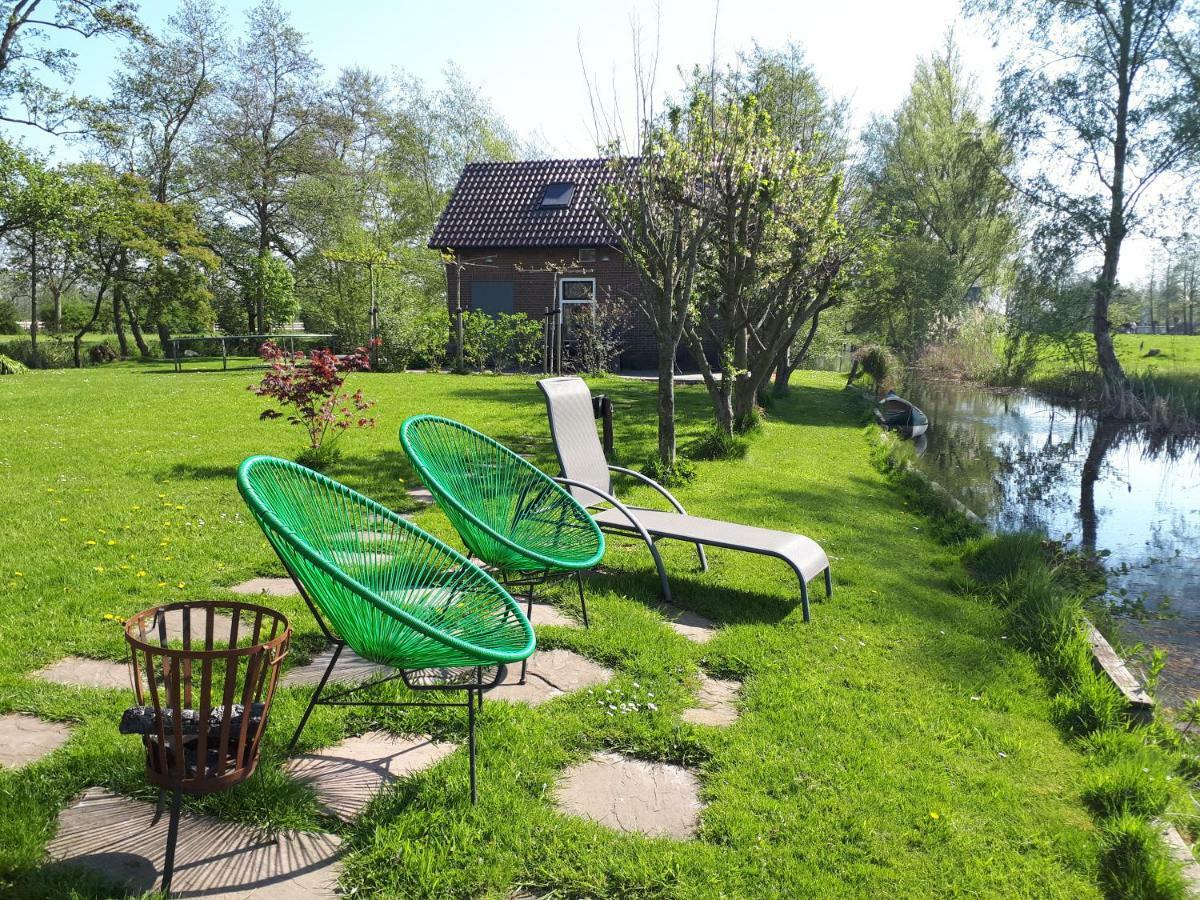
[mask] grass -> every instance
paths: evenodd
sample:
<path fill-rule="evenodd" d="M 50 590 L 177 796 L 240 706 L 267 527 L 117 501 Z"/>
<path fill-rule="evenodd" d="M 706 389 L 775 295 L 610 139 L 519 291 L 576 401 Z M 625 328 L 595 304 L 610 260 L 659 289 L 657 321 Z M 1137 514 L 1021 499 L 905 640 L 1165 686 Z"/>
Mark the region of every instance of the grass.
<path fill-rule="evenodd" d="M 831 373 L 799 373 L 741 460 L 697 462 L 698 478 L 677 491 L 691 512 L 801 531 L 820 541 L 832 558 L 836 594 L 803 626 L 794 581 L 783 565 L 718 549 L 708 575 L 696 574 L 689 546 L 664 544 L 677 602 L 724 626 L 708 645 L 692 644 L 667 629 L 654 609 L 658 585 L 645 547 L 613 540 L 602 573 L 588 579 L 590 630 L 539 628 L 540 645 L 569 647 L 614 669 L 609 689 L 642 698 L 653 692 L 658 709 L 610 717 L 603 696 L 582 692 L 533 708 L 490 703 L 481 722 L 481 796 L 475 809 L 467 803 L 465 751 L 386 791 L 354 825 L 342 826 L 322 816 L 311 794 L 282 775 L 283 746 L 309 695 L 299 688 L 280 695 L 258 774 L 244 786 L 187 805 L 235 822 L 340 831 L 347 845 L 343 886 L 360 896 L 505 898 L 517 886 L 588 897 L 975 896 L 1097 897 L 1104 892 L 1102 858 L 1142 833 L 1096 829 L 1087 802 L 1089 759 L 1053 724 L 1054 704 L 1046 675 L 1007 635 L 1008 619 L 998 606 L 965 590 L 959 548 L 939 540 L 919 504 L 874 468 L 862 403 Z M 299 435 L 282 423 L 256 421 L 261 403 L 245 390 L 249 373 L 170 375 L 166 366 L 132 365 L 0 377 L 0 421 L 7 423 L 0 453 L 0 712 L 23 711 L 76 725 L 71 742 L 48 758 L 21 771 L 0 771 L 0 895 L 110 897 L 112 890 L 42 861 L 59 810 L 91 784 L 148 799 L 137 741 L 115 733 L 125 692 L 71 689 L 31 680 L 29 673 L 67 654 L 123 660 L 121 629 L 113 620 L 166 599 L 227 597 L 227 587 L 250 576 L 282 573 L 234 490 L 234 467 L 251 452 L 295 456 Z M 399 510 L 413 509 L 404 489 L 415 482 L 395 436 L 402 418 L 425 410 L 459 418 L 552 468 L 553 459 L 539 393 L 530 378 L 360 374 L 353 383 L 378 401 L 379 428 L 347 435 L 333 476 Z M 682 842 L 623 835 L 558 814 L 550 801 L 560 769 L 602 748 L 694 766 L 701 774 L 705 804 L 699 840 Z M 304 734 L 308 750 L 378 726 L 463 741 L 466 724 L 458 713 L 324 710 Z M 653 387 L 609 378 L 596 386 L 615 400 L 617 445 L 624 460 L 641 461 L 654 447 Z M 745 681 L 741 719 L 724 730 L 680 723 L 700 670 Z M 701 387 L 680 389 L 682 445 L 705 437 L 709 404 Z M 298 600 L 282 600 L 297 629 L 298 658 L 319 650 L 317 627 Z M 440 512 L 419 511 L 418 524 L 457 543 Z"/>

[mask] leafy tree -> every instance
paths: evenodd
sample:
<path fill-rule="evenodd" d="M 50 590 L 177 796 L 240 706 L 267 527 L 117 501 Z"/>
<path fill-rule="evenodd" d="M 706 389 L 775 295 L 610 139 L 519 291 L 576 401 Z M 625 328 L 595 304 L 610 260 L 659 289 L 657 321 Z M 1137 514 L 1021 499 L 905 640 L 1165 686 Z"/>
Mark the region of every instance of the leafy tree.
<path fill-rule="evenodd" d="M 226 231 L 226 235 L 250 240 L 256 256 L 274 250 L 295 263 L 299 255 L 293 243 L 300 232 L 290 202 L 292 193 L 305 177 L 325 172 L 327 157 L 321 152 L 318 140 L 322 118 L 319 87 L 320 67 L 308 50 L 304 35 L 295 29 L 274 0 L 264 0 L 248 13 L 249 34 L 239 43 L 230 65 L 232 74 L 214 114 L 211 142 L 203 162 L 214 189 L 219 214 L 247 223 L 247 229 Z M 266 322 L 265 296 L 254 295 L 247 311 L 250 331 L 262 330 Z"/>
<path fill-rule="evenodd" d="M 105 35 L 141 37 L 142 31 L 136 19 L 136 4 L 128 0 L 13 0 L 0 8 L 4 17 L 0 43 L 0 121 L 31 126 L 53 133 L 62 131 L 83 105 L 79 100 L 48 84 L 47 80 L 70 81 L 76 70 L 76 53 L 55 44 L 54 38 L 69 33 L 88 37 Z"/>
<path fill-rule="evenodd" d="M 883 240 L 882 259 L 856 308 L 855 329 L 876 336 L 912 362 L 940 323 L 953 320 L 972 302 L 978 302 L 1000 284 L 1015 247 L 1017 234 L 1011 173 L 1013 157 L 1001 136 L 984 121 L 972 80 L 964 72 L 957 47 L 950 35 L 941 53 L 919 63 L 907 98 L 892 117 L 873 120 L 865 135 L 864 186 L 869 193 L 872 218 Z"/>
<path fill-rule="evenodd" d="M 712 155 L 712 135 L 702 105 L 690 108 L 673 107 L 668 114 L 640 123 L 635 159 L 626 163 L 618 154 L 619 144 L 614 146 L 615 181 L 606 194 L 606 215 L 620 238 L 624 255 L 637 270 L 643 287 L 633 299 L 654 331 L 657 345 L 658 469 L 668 475 L 676 466 L 674 369 L 677 349 L 690 316 L 691 302 L 710 225 L 710 209 L 702 202 L 704 178 Z M 647 83 L 640 88 L 644 101 L 652 87 Z M 650 109 L 648 102 L 640 108 Z"/>
<path fill-rule="evenodd" d="M 994 31 L 1022 28 L 1025 38 L 1001 71 L 1001 122 L 1018 147 L 1040 161 L 1038 173 L 1026 181 L 1026 191 L 1046 217 L 1053 218 L 1102 259 L 1092 290 L 1091 328 L 1109 411 L 1141 413 L 1141 404 L 1132 394 L 1112 344 L 1110 310 L 1118 284 L 1121 252 L 1125 238 L 1146 226 L 1145 202 L 1164 173 L 1193 171 L 1200 160 L 1200 84 L 1188 28 L 1196 25 L 1195 8 L 1183 0 L 966 0 L 968 13 L 989 17 Z"/>
<path fill-rule="evenodd" d="M 261 298 L 265 325 L 268 329 L 293 322 L 299 310 L 299 305 L 294 293 L 294 280 L 291 272 L 285 262 L 269 253 L 262 253 L 256 259 L 248 288 L 256 298 Z"/>
<path fill-rule="evenodd" d="M 771 119 L 754 94 L 741 94 L 738 80 L 719 87 L 720 95 L 711 100 L 695 85 L 691 103 L 714 130 L 712 142 L 715 151 L 704 172 L 702 200 L 712 227 L 700 257 L 702 276 L 698 281 L 697 301 L 683 331 L 713 401 L 717 429 L 727 437 L 753 423 L 757 394 L 803 326 L 836 301 L 835 287 L 850 250 L 840 218 L 842 179 L 837 155 L 827 152 L 822 131 L 810 128 L 809 144 L 788 144 L 775 133 Z M 709 345 L 717 348 L 718 368 L 710 366 L 705 351 Z"/>

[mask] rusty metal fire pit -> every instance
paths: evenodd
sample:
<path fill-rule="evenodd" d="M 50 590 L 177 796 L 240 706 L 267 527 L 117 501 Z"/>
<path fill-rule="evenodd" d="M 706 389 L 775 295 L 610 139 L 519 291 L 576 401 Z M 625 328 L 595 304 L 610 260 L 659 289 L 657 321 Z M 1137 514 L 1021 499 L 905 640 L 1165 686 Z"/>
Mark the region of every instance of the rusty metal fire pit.
<path fill-rule="evenodd" d="M 292 630 L 285 616 L 266 607 L 250 603 L 197 601 L 163 605 L 140 612 L 126 621 L 125 632 L 131 655 L 131 671 L 137 705 L 125 712 L 120 732 L 141 735 L 145 746 L 147 778 L 159 788 L 159 816 L 168 790 L 173 793 L 162 884 L 164 894 L 170 890 L 182 794 L 207 794 L 236 785 L 254 774 L 281 665 L 288 650 Z"/>

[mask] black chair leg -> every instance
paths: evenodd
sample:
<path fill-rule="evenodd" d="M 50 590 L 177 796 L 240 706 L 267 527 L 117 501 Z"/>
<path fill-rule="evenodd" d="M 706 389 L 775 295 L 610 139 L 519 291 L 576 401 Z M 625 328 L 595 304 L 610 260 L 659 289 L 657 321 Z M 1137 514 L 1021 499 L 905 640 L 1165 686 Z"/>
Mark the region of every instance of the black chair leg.
<path fill-rule="evenodd" d="M 475 731 L 476 727 L 476 716 L 475 701 L 473 696 L 474 690 L 468 688 L 468 741 L 470 792 L 472 806 L 477 803 L 476 743 Z"/>
<path fill-rule="evenodd" d="M 577 571 L 575 574 L 578 588 L 579 598 L 581 606 L 583 621 L 585 628 L 590 628 L 589 620 L 587 610 L 584 587 L 581 573 Z"/>
<path fill-rule="evenodd" d="M 532 584 L 528 586 L 527 603 L 527 617 L 532 623 L 532 607 L 534 600 L 534 590 Z M 518 683 L 522 685 L 526 684 L 527 667 L 528 659 L 522 661 L 520 677 Z"/>
<path fill-rule="evenodd" d="M 310 700 L 300 722 L 289 743 L 286 755 L 292 756 L 299 738 L 313 710 L 318 703 L 321 694 L 328 681 L 344 647 L 344 643 L 338 642 L 335 647 L 331 660 Z"/>
<path fill-rule="evenodd" d="M 827 599 L 832 597 L 832 589 L 831 571 L 828 566 L 824 572 L 824 577 Z"/>
<path fill-rule="evenodd" d="M 181 791 L 176 789 L 173 793 L 169 823 L 161 890 L 163 894 L 169 896 L 173 874 L 175 854 L 178 835 L 178 828 L 181 809 Z"/>

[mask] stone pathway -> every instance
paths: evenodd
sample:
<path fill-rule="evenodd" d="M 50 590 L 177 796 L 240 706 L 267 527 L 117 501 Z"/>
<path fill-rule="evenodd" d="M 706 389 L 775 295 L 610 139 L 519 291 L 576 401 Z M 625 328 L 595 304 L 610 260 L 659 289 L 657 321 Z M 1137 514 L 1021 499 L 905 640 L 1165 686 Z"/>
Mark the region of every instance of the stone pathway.
<path fill-rule="evenodd" d="M 563 812 L 592 820 L 615 830 L 684 839 L 692 837 L 697 829 L 702 806 L 699 799 L 699 782 L 694 773 L 677 765 L 644 761 L 609 752 L 596 753 L 590 760 L 565 771 L 556 788 L 556 803 Z"/>
<path fill-rule="evenodd" d="M 70 738 L 71 728 L 61 723 L 49 722 L 30 715 L 11 713 L 0 715 L 0 769 L 7 767 L 18 767 L 37 761 L 62 746 Z"/>
<path fill-rule="evenodd" d="M 133 690 L 128 664 L 68 656 L 32 673 L 30 677 L 34 677 L 59 684 L 77 687 Z"/>
<path fill-rule="evenodd" d="M 584 657 L 565 649 L 538 650 L 529 660 L 526 684 L 519 684 L 520 663 L 509 665 L 506 681 L 486 694 L 487 700 L 528 703 L 535 706 L 570 692 L 608 681 L 613 675 L 611 671 Z"/>
<path fill-rule="evenodd" d="M 712 678 L 701 672 L 701 682 L 698 694 L 697 706 L 683 711 L 681 717 L 683 721 L 695 724 L 721 727 L 732 724 L 739 716 L 736 704 L 741 687 L 739 682 Z"/>
<path fill-rule="evenodd" d="M 579 627 L 580 623 L 561 611 L 553 604 L 534 602 L 532 608 L 531 624 L 536 626 L 543 625 L 565 627 Z M 522 602 L 522 610 L 528 610 L 527 606 Z"/>
<path fill-rule="evenodd" d="M 688 639 L 698 643 L 705 643 L 712 639 L 716 632 L 717 626 L 711 621 L 695 613 L 665 604 L 659 604 L 658 609 L 666 619 L 669 627 L 677 633 Z"/>
<path fill-rule="evenodd" d="M 365 681 L 393 671 L 388 667 L 376 664 L 361 658 L 347 647 L 342 651 L 337 664 L 330 678 L 330 683 L 340 683 L 351 684 Z M 282 687 L 310 686 L 314 687 L 318 684 L 326 669 L 332 656 L 333 650 L 329 649 L 316 656 L 310 663 L 293 668 L 284 674 L 280 683 Z"/>
<path fill-rule="evenodd" d="M 257 596 L 272 596 L 283 597 L 296 596 L 299 592 L 291 578 L 275 577 L 257 577 L 233 586 L 228 589 L 237 594 Z"/>
<path fill-rule="evenodd" d="M 299 900 L 334 897 L 339 871 L 340 839 L 332 835 L 313 833 L 280 833 L 277 842 L 257 829 L 185 811 L 180 820 L 172 896 L 257 900 Z M 154 824 L 155 804 L 119 797 L 94 787 L 59 815 L 57 834 L 48 847 L 49 856 L 62 866 L 82 867 L 140 893 L 158 886 L 165 854 L 168 814 Z"/>
<path fill-rule="evenodd" d="M 423 486 L 410 489 L 407 491 L 409 498 L 423 505 L 432 505 L 436 502 L 434 497 L 430 491 Z"/>
<path fill-rule="evenodd" d="M 386 732 L 378 731 L 351 738 L 312 754 L 297 757 L 287 763 L 285 769 L 293 778 L 312 785 L 319 799 L 328 811 L 346 822 L 357 817 L 384 785 L 393 780 L 430 767 L 455 750 L 456 744 L 435 742 L 426 735 L 399 737 Z"/>

